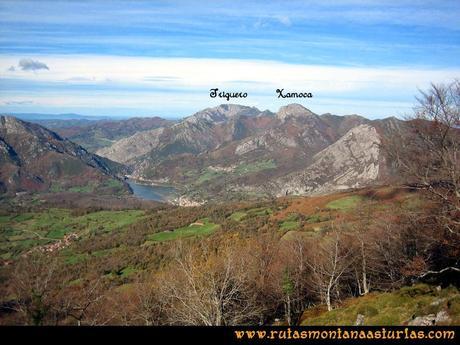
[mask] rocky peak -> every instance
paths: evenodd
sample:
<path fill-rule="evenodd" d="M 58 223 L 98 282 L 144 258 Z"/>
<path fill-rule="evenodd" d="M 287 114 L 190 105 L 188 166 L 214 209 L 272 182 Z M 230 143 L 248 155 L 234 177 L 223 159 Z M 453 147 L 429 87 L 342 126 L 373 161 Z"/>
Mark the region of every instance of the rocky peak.
<path fill-rule="evenodd" d="M 0 116 L 0 129 L 6 133 L 11 134 L 12 134 L 24 131 L 24 122 L 14 117 L 5 115 L 1 115 L 3 116 Z"/>
<path fill-rule="evenodd" d="M 299 104 L 293 103 L 295 104 L 291 104 L 284 106 L 282 106 L 279 110 L 277 114 L 277 116 L 280 120 L 284 120 L 289 117 L 301 117 L 314 116 L 315 114 L 308 109 Z"/>
<path fill-rule="evenodd" d="M 223 104 L 216 107 L 211 108 L 207 108 L 192 115 L 184 119 L 185 122 L 192 123 L 197 123 L 201 121 L 216 122 L 223 122 L 241 115 L 250 116 L 255 116 L 261 113 L 261 111 L 254 107 L 251 107 L 234 104 Z"/>
<path fill-rule="evenodd" d="M 12 116 L 0 116 L 0 136 L 4 139 L 6 138 L 10 141 L 25 147 L 33 148 L 34 144 L 45 141 L 63 141 L 63 139 L 57 134 L 39 125 L 24 121 Z"/>

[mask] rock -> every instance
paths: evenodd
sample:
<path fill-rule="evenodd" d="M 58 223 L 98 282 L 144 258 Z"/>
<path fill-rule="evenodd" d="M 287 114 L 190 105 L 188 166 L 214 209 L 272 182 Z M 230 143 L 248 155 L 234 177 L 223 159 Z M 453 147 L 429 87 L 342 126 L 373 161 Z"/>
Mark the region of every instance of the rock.
<path fill-rule="evenodd" d="M 358 314 L 355 323 L 356 326 L 362 326 L 364 323 L 364 315 L 362 314 Z"/>
<path fill-rule="evenodd" d="M 444 302 L 445 299 L 437 299 L 429 304 L 432 306 L 436 306 L 439 305 Z"/>
<path fill-rule="evenodd" d="M 126 163 L 137 157 L 141 156 L 157 148 L 161 143 L 160 138 L 164 131 L 164 128 L 157 128 L 155 129 L 139 132 L 129 137 L 118 140 L 111 146 L 100 149 L 95 153 L 99 155 L 120 163 Z"/>
<path fill-rule="evenodd" d="M 436 321 L 436 315 L 432 314 L 431 314 L 424 316 L 420 316 L 415 318 L 408 323 L 409 326 L 430 326 L 435 325 Z"/>
<path fill-rule="evenodd" d="M 281 107 L 278 112 L 276 116 L 281 120 L 284 120 L 289 117 L 298 117 L 311 116 L 316 115 L 308 109 L 299 104 L 291 104 Z"/>
<path fill-rule="evenodd" d="M 451 319 L 449 315 L 445 310 L 442 310 L 437 313 L 435 321 L 436 324 L 443 323 L 448 323 L 452 320 Z"/>
<path fill-rule="evenodd" d="M 286 195 L 288 190 L 294 192 L 290 194 L 314 194 L 332 192 L 330 191 L 362 187 L 376 181 L 379 174 L 380 139 L 375 127 L 368 125 L 361 125 L 352 129 L 336 142 L 314 156 L 312 164 L 304 170 L 300 172 L 291 174 L 281 178 L 276 181 L 277 187 L 273 187 L 278 190 L 277 195 L 280 196 Z"/>
<path fill-rule="evenodd" d="M 415 318 L 408 323 L 408 325 L 413 326 L 428 326 L 437 325 L 441 323 L 448 323 L 452 320 L 448 314 L 445 310 L 441 310 L 435 315 L 436 314 L 431 314 L 423 316 L 419 316 Z"/>

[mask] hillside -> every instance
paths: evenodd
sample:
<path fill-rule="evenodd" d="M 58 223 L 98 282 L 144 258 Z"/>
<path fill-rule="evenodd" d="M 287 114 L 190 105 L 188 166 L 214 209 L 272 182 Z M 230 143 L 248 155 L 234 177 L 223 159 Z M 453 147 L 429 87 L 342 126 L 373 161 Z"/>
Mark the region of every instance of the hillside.
<path fill-rule="evenodd" d="M 292 320 L 299 318 L 307 324 L 354 323 L 358 313 L 364 314 L 364 324 L 404 324 L 416 317 L 446 311 L 448 318 L 443 323 L 458 324 L 458 291 L 453 288 L 418 287 L 398 289 L 411 282 L 419 266 L 419 256 L 400 249 L 411 243 L 404 226 L 414 221 L 409 215 L 425 214 L 424 221 L 435 212 L 435 206 L 416 190 L 382 187 L 310 197 L 285 197 L 267 202 L 228 203 L 187 208 L 154 204 L 142 208 L 130 206 L 114 210 L 112 204 L 100 203 L 97 208 L 80 206 L 67 209 L 58 204 L 34 203 L 4 211 L 0 218 L 0 279 L 0 324 L 51 323 L 56 312 L 60 315 L 57 323 L 71 325 L 79 322 L 87 324 L 150 325 L 178 324 L 183 325 L 254 324 L 260 322 L 271 324 L 277 319 L 287 322 L 286 301 L 290 301 Z M 333 310 L 326 313 L 319 279 L 308 265 L 330 252 L 330 241 L 340 235 L 341 264 L 346 271 L 334 287 Z M 367 244 L 366 253 L 373 253 L 368 265 L 368 276 L 372 281 L 372 291 L 366 296 L 358 298 L 362 280 L 354 275 L 361 259 L 360 240 L 363 235 Z M 419 239 L 418 247 L 432 261 L 432 243 L 442 243 L 431 227 L 420 225 L 409 231 Z M 210 298 L 217 290 L 235 288 L 239 295 L 226 294 L 223 302 L 229 305 L 224 314 L 224 321 L 214 317 L 217 306 Z M 17 308 L 28 301 L 28 283 L 42 290 L 41 305 L 29 305 L 30 313 Z M 209 315 L 204 318 L 189 311 L 198 307 Z M 35 322 L 32 311 L 47 308 Z M 75 314 L 82 302 L 88 304 L 84 312 Z M 438 262 L 430 261 L 428 268 L 437 269 Z M 443 253 L 448 257 L 449 250 L 438 248 Z M 389 235 L 392 242 L 385 242 Z"/>
<path fill-rule="evenodd" d="M 395 325 L 411 325 L 415 326 L 432 325 L 458 325 L 460 321 L 460 291 L 454 286 L 443 288 L 439 286 L 431 286 L 424 284 L 420 284 L 412 286 L 405 287 L 393 292 L 377 293 L 371 293 L 365 296 L 346 300 L 336 309 L 329 312 L 323 307 L 317 307 L 307 310 L 301 317 L 299 323 L 304 326 L 325 325 Z"/>
<path fill-rule="evenodd" d="M 171 126 L 140 132 L 115 142 L 110 146 L 96 151 L 100 155 L 131 167 L 131 178 L 153 183 L 167 183 L 175 186 L 190 198 L 200 200 L 215 199 L 237 199 L 243 196 L 260 197 L 290 195 L 308 195 L 360 187 L 382 182 L 393 176 L 381 147 L 381 142 L 396 131 L 405 129 L 405 122 L 392 118 L 372 121 L 356 115 L 336 116 L 330 114 L 318 115 L 298 104 L 283 106 L 276 114 L 238 105 L 223 105 L 201 111 Z"/>
<path fill-rule="evenodd" d="M 101 148 L 106 147 L 123 138 L 131 136 L 138 132 L 146 131 L 162 127 L 167 127 L 173 124 L 175 121 L 166 120 L 159 117 L 153 117 L 137 118 L 133 118 L 118 120 L 109 119 L 99 120 L 90 120 L 86 119 L 74 120 L 56 120 L 46 119 L 33 121 L 54 131 L 60 135 L 84 147 L 90 152 L 94 152 Z"/>
<path fill-rule="evenodd" d="M 39 125 L 26 122 L 13 117 L 0 116 L 0 192 L 11 194 L 22 192 L 28 193 L 49 191 L 54 192 L 69 191 L 80 192 L 96 192 L 104 194 L 124 194 L 129 193 L 129 189 L 124 182 L 116 176 L 124 172 L 124 167 L 119 164 L 93 154 L 80 146 Z"/>

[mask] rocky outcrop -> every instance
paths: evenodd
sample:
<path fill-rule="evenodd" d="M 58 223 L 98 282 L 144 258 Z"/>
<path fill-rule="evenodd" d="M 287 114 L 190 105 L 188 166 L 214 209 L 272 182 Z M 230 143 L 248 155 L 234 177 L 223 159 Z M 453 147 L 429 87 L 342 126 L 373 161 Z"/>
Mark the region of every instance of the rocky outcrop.
<path fill-rule="evenodd" d="M 277 118 L 283 121 L 285 121 L 287 118 L 294 117 L 294 118 L 299 117 L 316 116 L 316 114 L 315 114 L 308 109 L 299 104 L 292 104 L 281 107 L 276 115 Z"/>
<path fill-rule="evenodd" d="M 415 317 L 414 319 L 408 322 L 409 327 L 410 326 L 431 326 L 443 324 L 449 324 L 451 320 L 451 319 L 449 315 L 446 311 L 442 310 L 435 314 L 430 314 L 422 316 Z"/>
<path fill-rule="evenodd" d="M 376 181 L 379 171 L 380 139 L 375 128 L 368 125 L 361 125 L 352 129 L 339 140 L 314 156 L 312 164 L 308 166 L 305 170 L 288 175 L 275 181 L 274 186 L 278 192 L 277 195 L 290 195 L 326 193 L 331 191 L 362 187 Z"/>
<path fill-rule="evenodd" d="M 100 149 L 96 153 L 113 161 L 125 164 L 136 158 L 144 155 L 159 147 L 162 143 L 160 139 L 163 132 L 164 132 L 164 128 L 160 128 L 151 130 L 139 132 L 129 137 L 121 139 L 113 144 L 112 146 Z"/>

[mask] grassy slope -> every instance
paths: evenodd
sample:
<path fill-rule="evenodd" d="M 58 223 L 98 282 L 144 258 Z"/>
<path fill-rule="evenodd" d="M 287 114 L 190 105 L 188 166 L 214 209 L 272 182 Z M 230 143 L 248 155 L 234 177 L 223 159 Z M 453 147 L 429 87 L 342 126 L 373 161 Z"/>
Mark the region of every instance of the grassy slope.
<path fill-rule="evenodd" d="M 181 238 L 201 236 L 208 235 L 212 233 L 218 229 L 220 226 L 209 221 L 210 220 L 206 218 L 197 221 L 197 224 L 192 224 L 170 231 L 159 232 L 149 236 L 147 243 L 152 242 L 161 242 L 173 240 Z"/>
<path fill-rule="evenodd" d="M 201 185 L 205 183 L 224 178 L 225 177 L 230 178 L 233 176 L 243 176 L 252 174 L 257 173 L 261 171 L 273 169 L 277 167 L 276 163 L 272 160 L 264 160 L 260 161 L 252 162 L 250 163 L 244 162 L 235 167 L 231 174 L 224 171 L 216 171 L 209 168 L 204 169 L 202 172 L 192 171 L 191 170 L 184 172 L 184 176 L 190 179 L 188 184 L 195 185 Z"/>
<path fill-rule="evenodd" d="M 70 210 L 53 208 L 42 212 L 33 212 L 16 215 L 0 216 L 0 258 L 5 259 L 13 258 L 36 246 L 44 245 L 63 238 L 67 234 L 72 233 L 76 233 L 80 236 L 109 232 L 126 226 L 142 219 L 145 211 L 139 210 L 111 211 L 104 211 L 94 212 L 79 216 L 73 216 Z"/>
<path fill-rule="evenodd" d="M 460 293 L 457 288 L 451 286 L 439 291 L 434 287 L 423 284 L 419 284 L 411 287 L 406 287 L 394 292 L 380 293 L 374 292 L 362 297 L 348 299 L 341 304 L 338 308 L 328 312 L 324 306 L 317 307 L 306 310 L 301 318 L 300 325 L 354 325 L 358 314 L 364 315 L 364 325 L 402 325 L 406 324 L 415 317 L 436 314 L 442 310 L 446 311 L 452 320 L 448 324 L 460 324 Z"/>

